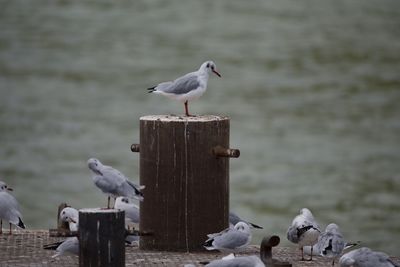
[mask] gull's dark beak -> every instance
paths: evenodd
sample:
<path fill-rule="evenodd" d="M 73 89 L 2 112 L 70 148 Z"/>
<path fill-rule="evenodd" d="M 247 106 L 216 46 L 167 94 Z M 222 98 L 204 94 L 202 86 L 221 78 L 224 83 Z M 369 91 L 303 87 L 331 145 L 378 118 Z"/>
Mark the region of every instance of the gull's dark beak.
<path fill-rule="evenodd" d="M 6 190 L 13 191 L 13 189 L 9 187 L 6 188 L 8 189 Z"/>
<path fill-rule="evenodd" d="M 214 72 L 217 76 L 221 77 L 220 73 L 219 73 L 215 70 L 213 68 L 212 72 Z"/>
<path fill-rule="evenodd" d="M 76 221 L 74 219 L 70 218 L 69 218 L 71 222 L 76 224 Z"/>

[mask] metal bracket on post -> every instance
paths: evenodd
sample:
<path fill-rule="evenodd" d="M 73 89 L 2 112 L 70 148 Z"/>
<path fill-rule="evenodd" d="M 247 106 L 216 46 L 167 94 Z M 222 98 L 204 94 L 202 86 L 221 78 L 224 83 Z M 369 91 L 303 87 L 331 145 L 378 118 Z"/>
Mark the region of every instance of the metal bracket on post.
<path fill-rule="evenodd" d="M 132 144 L 131 147 L 131 151 L 134 152 L 140 152 L 140 144 Z"/>
<path fill-rule="evenodd" d="M 212 153 L 217 157 L 223 157 L 238 158 L 240 155 L 240 151 L 239 149 L 235 149 L 225 148 L 221 146 L 217 146 L 212 149 Z"/>
<path fill-rule="evenodd" d="M 291 263 L 287 262 L 283 262 L 273 258 L 272 255 L 272 247 L 273 247 L 277 246 L 280 242 L 280 240 L 279 236 L 273 235 L 272 236 L 268 236 L 264 237 L 261 243 L 260 250 L 260 256 L 263 262 L 267 264 L 268 266 L 277 267 L 291 267 L 292 265 Z"/>

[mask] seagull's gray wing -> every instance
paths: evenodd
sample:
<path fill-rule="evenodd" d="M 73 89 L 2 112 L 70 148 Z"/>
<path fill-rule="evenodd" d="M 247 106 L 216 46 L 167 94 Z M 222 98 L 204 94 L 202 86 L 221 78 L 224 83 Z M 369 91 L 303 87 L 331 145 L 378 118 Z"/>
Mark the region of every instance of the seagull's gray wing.
<path fill-rule="evenodd" d="M 198 80 L 198 77 L 195 72 L 194 73 L 190 73 L 177 79 L 171 84 L 169 86 L 165 86 L 162 91 L 166 93 L 175 94 L 179 95 L 189 93 L 189 92 L 198 88 L 200 84 Z M 159 90 L 158 87 L 157 90 Z"/>
<path fill-rule="evenodd" d="M 222 259 L 213 261 L 206 265 L 204 266 L 211 267 L 260 267 L 265 266 L 260 259 L 256 256 L 244 256 L 242 257 L 237 257 L 233 259 L 225 260 Z"/>
<path fill-rule="evenodd" d="M 243 232 L 235 230 L 231 230 L 221 235 L 214 237 L 214 241 L 212 243 L 215 248 L 232 249 L 234 249 L 244 245 L 248 242 L 249 238 L 249 235 Z"/>
<path fill-rule="evenodd" d="M 344 246 L 344 241 L 342 236 L 336 233 L 326 232 L 324 232 L 324 233 L 320 235 L 319 240 L 317 244 L 317 248 L 320 252 L 322 256 L 336 256 L 340 254 L 343 250 Z"/>
<path fill-rule="evenodd" d="M 58 256 L 63 255 L 67 253 L 75 255 L 79 255 L 79 241 L 77 237 L 71 237 L 69 238 L 68 238 L 62 243 L 58 246 L 56 250 L 57 252 L 58 253 L 51 257 L 53 257 L 53 258 Z"/>
<path fill-rule="evenodd" d="M 13 224 L 18 226 L 20 222 L 20 218 L 22 218 L 22 216 L 19 210 L 19 206 L 17 201 L 14 196 L 6 192 L 0 192 L 0 218 L 4 218 L 3 219 L 8 221 Z"/>
<path fill-rule="evenodd" d="M 101 189 L 102 192 L 115 195 L 117 192 L 117 188 L 118 186 L 110 177 L 102 175 L 95 175 L 94 177 L 93 175 L 93 180 L 96 186 Z"/>
<path fill-rule="evenodd" d="M 287 239 L 292 242 L 296 244 L 297 243 L 299 242 L 300 236 L 298 234 L 298 230 L 297 226 L 293 225 L 292 225 L 288 228 L 287 233 Z"/>

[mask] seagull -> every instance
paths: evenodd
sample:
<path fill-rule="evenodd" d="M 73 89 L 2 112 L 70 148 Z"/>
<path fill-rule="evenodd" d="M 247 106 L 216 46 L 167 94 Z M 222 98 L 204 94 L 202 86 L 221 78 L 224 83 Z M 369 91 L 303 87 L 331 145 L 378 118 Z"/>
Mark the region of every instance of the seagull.
<path fill-rule="evenodd" d="M 388 255 L 382 252 L 377 252 L 370 249 L 366 247 L 364 247 L 349 252 L 345 254 L 340 258 L 339 263 L 341 267 L 348 267 L 352 266 L 363 267 L 399 267 L 399 265 L 395 264 L 389 257 Z"/>
<path fill-rule="evenodd" d="M 118 196 L 122 196 L 130 198 L 135 198 L 141 201 L 143 200 L 143 194 L 141 191 L 144 187 L 135 184 L 129 181 L 127 177 L 117 170 L 109 166 L 103 165 L 98 159 L 92 158 L 87 161 L 88 166 L 92 173 L 92 178 L 96 186 L 104 193 L 108 194 L 108 208 L 110 208 L 110 197 L 117 198 Z"/>
<path fill-rule="evenodd" d="M 78 210 L 75 209 L 70 207 L 66 207 L 61 211 L 60 216 L 61 221 L 66 222 L 68 222 L 69 227 L 70 231 L 78 231 L 79 225 L 79 214 Z"/>
<path fill-rule="evenodd" d="M 52 258 L 56 258 L 56 257 L 68 254 L 77 255 L 79 255 L 79 241 L 77 237 L 71 237 L 62 241 L 49 244 L 43 246 L 44 249 L 51 250 L 56 250 L 56 254 L 52 256 Z"/>
<path fill-rule="evenodd" d="M 251 239 L 251 235 L 250 228 L 248 224 L 243 222 L 239 222 L 232 228 L 228 228 L 218 233 L 210 234 L 207 236 L 209 237 L 203 245 L 207 250 L 219 250 L 223 252 L 230 252 L 239 251 L 246 247 L 250 243 Z"/>
<path fill-rule="evenodd" d="M 260 258 L 255 255 L 247 256 L 235 257 L 233 253 L 230 254 L 218 260 L 215 260 L 205 265 L 207 267 L 233 267 L 237 266 L 238 267 L 242 266 L 261 267 L 265 267 L 265 265 L 260 259 Z"/>
<path fill-rule="evenodd" d="M 161 94 L 170 98 L 184 103 L 186 116 L 190 116 L 188 108 L 188 101 L 196 100 L 202 95 L 204 94 L 207 89 L 208 78 L 210 73 L 213 73 L 220 77 L 222 77 L 216 69 L 216 64 L 212 61 L 206 61 L 200 66 L 199 70 L 187 74 L 174 80 L 174 81 L 163 82 L 154 87 L 148 88 L 148 92 L 151 93 Z"/>
<path fill-rule="evenodd" d="M 325 232 L 324 232 L 319 236 L 318 241 L 316 245 L 317 246 L 321 256 L 331 258 L 333 258 L 332 266 L 334 266 L 335 258 L 339 256 L 345 248 L 345 244 L 344 239 L 340 231 L 339 232 L 339 227 L 335 223 L 331 223 L 326 227 Z"/>
<path fill-rule="evenodd" d="M 115 203 L 114 207 L 115 209 L 124 210 L 125 212 L 125 220 L 126 224 L 132 223 L 137 224 L 140 222 L 140 216 L 139 207 L 133 203 L 130 203 L 130 202 L 129 198 L 125 197 L 117 197 Z"/>
<path fill-rule="evenodd" d="M 0 235 L 2 232 L 2 220 L 5 220 L 9 222 L 10 227 L 10 231 L 9 232 L 11 236 L 12 232 L 12 223 L 20 228 L 25 229 L 25 226 L 22 220 L 22 216 L 19 209 L 19 205 L 17 201 L 14 196 L 8 193 L 7 191 L 13 191 L 13 189 L 7 186 L 8 185 L 4 182 L 0 181 L 0 222 L 1 220 L 0 227 Z"/>
<path fill-rule="evenodd" d="M 303 249 L 304 254 L 309 255 L 311 255 L 311 248 L 313 248 L 312 256 L 319 256 L 321 253 L 320 249 L 319 251 L 318 243 L 317 243 L 312 246 L 304 246 Z M 345 242 L 345 243 L 344 247 L 343 252 L 349 251 L 348 250 L 360 245 L 362 243 L 359 241 L 355 242 Z"/>
<path fill-rule="evenodd" d="M 305 246 L 312 246 L 317 243 L 320 232 L 321 232 L 318 225 L 315 220 L 310 210 L 304 207 L 297 216 L 293 219 L 292 224 L 287 231 L 287 239 L 293 243 L 298 244 L 298 246 L 301 251 L 302 256 L 301 260 L 305 261 L 304 257 L 303 248 Z M 311 255 L 310 262 L 312 259 L 312 252 L 313 248 L 311 248 Z"/>
<path fill-rule="evenodd" d="M 229 215 L 229 223 L 232 228 L 236 224 L 241 221 L 246 223 L 252 228 L 264 229 L 263 228 L 263 227 L 257 225 L 246 221 L 240 218 L 239 216 L 232 212 L 230 212 Z"/>

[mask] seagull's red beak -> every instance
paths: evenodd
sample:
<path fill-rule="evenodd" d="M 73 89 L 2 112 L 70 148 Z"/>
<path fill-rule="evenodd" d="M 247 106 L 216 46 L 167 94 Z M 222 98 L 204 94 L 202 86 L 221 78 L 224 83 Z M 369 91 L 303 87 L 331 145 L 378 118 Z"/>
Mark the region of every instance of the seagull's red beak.
<path fill-rule="evenodd" d="M 213 69 L 212 72 L 216 74 L 217 76 L 221 77 L 221 76 L 218 71 L 217 71 Z"/>

